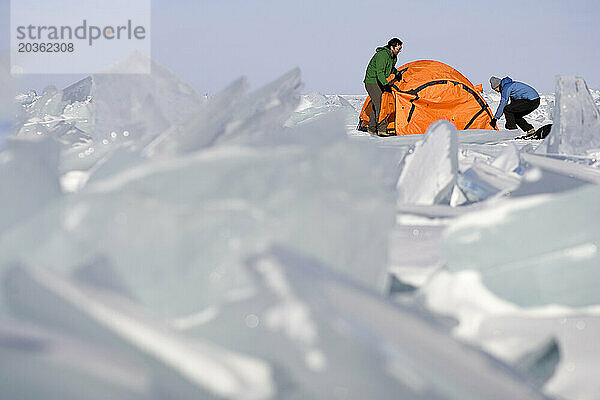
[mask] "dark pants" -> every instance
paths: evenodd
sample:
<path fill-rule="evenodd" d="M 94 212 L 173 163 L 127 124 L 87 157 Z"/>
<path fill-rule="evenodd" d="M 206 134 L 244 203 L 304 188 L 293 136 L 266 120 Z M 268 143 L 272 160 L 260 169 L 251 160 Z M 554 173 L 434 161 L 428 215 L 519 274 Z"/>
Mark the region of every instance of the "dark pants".
<path fill-rule="evenodd" d="M 530 113 L 539 107 L 540 103 L 540 98 L 534 100 L 524 99 L 520 99 L 512 100 L 504 109 L 504 113 L 506 120 L 505 128 L 510 130 L 519 128 L 525 132 L 528 131 L 534 127 L 524 119 L 524 116 Z"/>
<path fill-rule="evenodd" d="M 379 125 L 378 123 L 381 107 L 381 102 L 382 92 L 388 90 L 378 83 L 365 83 L 365 88 L 370 97 L 372 101 L 372 109 L 371 113 L 369 117 L 369 121 L 368 130 L 372 132 L 376 132 L 385 133 L 387 129 L 387 121 L 382 121 Z"/>

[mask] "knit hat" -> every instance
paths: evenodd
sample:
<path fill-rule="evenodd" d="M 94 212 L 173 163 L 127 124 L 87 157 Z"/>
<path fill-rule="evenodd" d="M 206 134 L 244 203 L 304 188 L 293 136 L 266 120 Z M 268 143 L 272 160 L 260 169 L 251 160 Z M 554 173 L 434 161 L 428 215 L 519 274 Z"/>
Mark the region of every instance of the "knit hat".
<path fill-rule="evenodd" d="M 492 89 L 495 89 L 500 86 L 501 80 L 501 79 L 494 76 L 493 75 L 490 79 L 490 84 Z"/>

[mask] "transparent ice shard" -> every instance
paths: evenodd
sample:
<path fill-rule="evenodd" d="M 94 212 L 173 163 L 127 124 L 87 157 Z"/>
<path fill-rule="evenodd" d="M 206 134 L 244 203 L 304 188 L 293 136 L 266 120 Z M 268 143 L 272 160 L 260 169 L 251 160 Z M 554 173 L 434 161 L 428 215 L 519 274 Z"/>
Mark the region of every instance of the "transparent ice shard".
<path fill-rule="evenodd" d="M 600 388 L 600 382 L 593 377 L 600 364 L 597 356 L 600 346 L 595 338 L 600 334 L 600 315 L 591 309 L 570 309 L 562 307 L 549 307 L 546 311 L 530 312 L 523 310 L 506 315 L 489 316 L 482 324 L 476 339 L 486 348 L 502 357 L 502 353 L 522 354 L 510 362 L 521 367 L 532 366 L 528 373 L 539 381 L 544 381 L 544 391 L 557 398 L 573 398 L 594 399 Z"/>
<path fill-rule="evenodd" d="M 61 126 L 61 129 L 57 129 L 52 132 L 56 138 L 58 142 L 62 143 L 64 147 L 69 148 L 79 146 L 84 146 L 88 145 L 92 141 L 92 137 L 79 129 L 66 124 Z"/>
<path fill-rule="evenodd" d="M 92 94 L 95 111 L 95 137 L 99 140 L 110 138 L 111 132 L 120 132 L 127 130 L 139 137 L 147 136 L 151 137 L 160 134 L 165 128 L 165 124 L 155 124 L 156 120 L 165 121 L 167 126 L 184 120 L 194 114 L 204 101 L 203 97 L 196 92 L 172 72 L 140 53 L 135 53 L 121 62 L 125 64 L 151 62 L 151 74 L 135 74 L 101 73 L 92 75 Z M 87 91 L 88 81 L 84 80 L 79 86 L 85 88 L 82 93 Z M 77 99 L 82 96 L 72 96 Z"/>
<path fill-rule="evenodd" d="M 287 313 L 288 333 L 314 326 L 313 346 L 317 346 L 323 350 L 328 367 L 314 377 L 315 386 L 321 394 L 316 398 L 331 398 L 336 387 L 319 384 L 320 380 L 335 382 L 348 389 L 347 396 L 351 399 L 388 397 L 388 391 L 395 392 L 394 397 L 424 399 L 446 399 L 472 396 L 476 398 L 518 398 L 539 399 L 546 398 L 527 384 L 501 363 L 449 337 L 443 329 L 413 309 L 399 305 L 329 271 L 316 261 L 277 245 L 250 261 L 250 266 L 267 287 L 275 288 L 275 305 L 291 293 L 306 309 L 304 322 Z M 255 310 L 264 331 L 269 329 L 268 312 L 259 311 L 271 309 L 268 304 Z M 304 380 L 301 368 L 297 366 L 292 375 Z M 370 367 L 357 368 L 360 358 Z M 210 332 L 210 322 L 198 333 Z M 364 385 L 364 381 L 381 382 L 377 384 Z M 447 373 L 448 367 L 455 371 L 450 377 Z M 340 321 L 331 325 L 327 320 Z M 290 335 L 292 341 L 299 336 Z"/>
<path fill-rule="evenodd" d="M 130 168 L 134 168 L 139 164 L 145 161 L 141 154 L 139 152 L 125 146 L 123 146 L 116 149 L 112 150 L 110 154 L 106 155 L 104 159 L 86 172 L 89 174 L 85 184 L 94 184 L 94 182 L 101 181 L 111 176 L 119 174 Z"/>
<path fill-rule="evenodd" d="M 95 74 L 69 86 L 62 91 L 53 86 L 48 86 L 40 97 L 33 92 L 18 96 L 17 122 L 18 136 L 27 138 L 47 135 L 56 137 L 66 150 L 61 156 L 61 169 L 89 169 L 113 151 L 123 147 L 123 143 L 134 139 L 142 146 L 171 125 L 184 120 L 194 113 L 205 102 L 205 98 L 199 95 L 170 71 L 152 61 L 152 74 Z M 149 58 L 136 52 L 122 63 L 139 63 L 150 62 Z M 123 136 L 126 140 L 115 140 Z M 72 135 L 63 137 L 67 132 Z"/>
<path fill-rule="evenodd" d="M 307 95 L 303 96 L 302 95 L 303 100 L 303 104 L 305 101 L 310 107 L 314 107 L 325 106 L 328 102 L 328 98 L 324 95 L 320 93 L 316 92 L 314 92 Z"/>
<path fill-rule="evenodd" d="M 502 170 L 506 172 L 514 172 L 519 168 L 520 164 L 520 157 L 518 149 L 514 143 L 510 142 L 506 146 L 500 155 L 493 161 L 491 165 Z"/>
<path fill-rule="evenodd" d="M 32 117 L 42 119 L 42 120 L 47 116 L 57 117 L 61 115 L 66 103 L 63 99 L 63 93 L 54 86 L 49 86 L 44 89 L 40 98 L 34 103 L 30 112 L 31 112 Z"/>
<path fill-rule="evenodd" d="M 242 98 L 225 126 L 215 127 L 220 133 L 213 138 L 212 143 L 247 143 L 259 140 L 276 130 L 280 130 L 284 123 L 299 103 L 300 92 L 302 88 L 300 68 L 296 68 L 263 87 Z"/>
<path fill-rule="evenodd" d="M 20 105 L 25 106 L 29 105 L 36 101 L 39 97 L 36 92 L 37 91 L 31 90 L 26 93 L 19 93 L 15 98 L 16 102 Z"/>
<path fill-rule="evenodd" d="M 75 268 L 71 274 L 72 279 L 87 286 L 119 295 L 131 300 L 135 300 L 134 296 L 120 277 L 118 272 L 108 258 L 103 255 L 97 255 L 85 263 Z"/>
<path fill-rule="evenodd" d="M 544 382 L 544 392 L 559 398 L 593 398 L 600 385 L 598 381 L 590 378 L 600 362 L 597 358 L 598 342 L 594 339 L 600 332 L 599 306 L 581 307 L 566 307 L 553 303 L 539 307 L 521 307 L 500 298 L 490 291 L 482 282 L 482 273 L 471 270 L 462 270 L 449 273 L 443 270 L 430 279 L 425 287 L 420 290 L 429 309 L 457 319 L 458 325 L 453 328 L 453 334 L 465 341 L 476 344 L 487 352 L 522 370 L 526 366 L 526 374 L 539 384 Z M 555 353 L 554 343 L 558 346 L 559 354 Z"/>
<path fill-rule="evenodd" d="M 456 184 L 455 185 L 453 189 L 450 201 L 450 206 L 455 207 L 461 205 L 462 205 L 468 202 L 468 198 L 467 197 L 461 188 Z"/>
<path fill-rule="evenodd" d="M 246 95 L 247 84 L 243 78 L 235 82 L 208 102 L 205 106 L 189 119 L 181 124 L 173 126 L 150 144 L 146 150 L 147 154 L 163 154 L 186 153 L 223 143 L 244 143 L 260 140 L 264 136 L 280 130 L 284 122 L 298 105 L 301 86 L 299 69 L 295 69 L 256 91 Z"/>
<path fill-rule="evenodd" d="M 498 193 L 500 191 L 496 187 L 490 184 L 480 177 L 472 167 L 457 176 L 457 185 L 459 189 L 470 203 L 475 203 L 486 199 Z"/>
<path fill-rule="evenodd" d="M 178 157 L 145 158 L 125 150 L 116 152 L 91 173 L 87 187 L 66 199 L 57 221 L 42 221 L 52 232 L 44 239 L 37 239 L 35 250 L 24 254 L 15 241 L 27 242 L 33 233 L 33 225 L 1 243 L 3 258 L 23 258 L 37 262 L 54 260 L 57 264 L 69 266 L 83 262 L 91 254 L 106 254 L 115 264 L 141 302 L 161 314 L 185 314 L 222 302 L 230 291 L 248 289 L 251 284 L 242 265 L 247 255 L 275 240 L 322 260 L 344 274 L 373 288 L 382 289 L 385 283 L 387 254 L 387 233 L 394 222 L 393 185 L 390 175 L 397 162 L 396 154 L 384 152 L 371 145 L 353 142 L 347 136 L 342 121 L 333 114 L 316 121 L 290 130 L 277 131 L 251 145 L 237 146 L 220 145 Z M 389 167 L 375 168 L 377 162 Z"/>
<path fill-rule="evenodd" d="M 15 110 L 15 83 L 9 71 L 9 66 L 10 64 L 8 58 L 4 56 L 0 56 L 0 86 L 2 89 L 0 92 L 0 142 L 4 133 L 9 130 L 9 126 L 11 125 L 14 118 Z"/>
<path fill-rule="evenodd" d="M 89 99 L 82 101 L 78 101 L 72 102 L 66 105 L 62 113 L 62 115 L 65 121 L 75 128 L 89 135 L 93 135 L 94 131 L 94 106 Z"/>
<path fill-rule="evenodd" d="M 5 136 L 9 135 L 11 131 L 12 125 L 10 121 L 6 120 L 0 120 L 0 150 L 2 147 L 2 143 L 4 140 Z"/>
<path fill-rule="evenodd" d="M 589 151 L 597 151 L 600 147 L 600 113 L 583 78 L 571 76 L 558 76 L 556 82 L 556 104 L 554 110 L 552 131 L 535 152 L 540 153 L 575 155 L 587 155 Z"/>
<path fill-rule="evenodd" d="M 136 147 L 136 142 L 139 138 L 131 132 L 127 130 L 121 131 L 113 131 L 106 139 L 98 140 L 74 127 L 69 129 L 66 125 L 63 129 L 56 131 L 58 140 L 67 143 L 71 143 L 70 147 L 63 148 L 60 155 L 60 169 L 61 173 L 67 173 L 74 170 L 79 171 L 88 171 L 91 173 L 105 163 L 115 153 L 122 149 L 126 149 L 130 151 Z"/>
<path fill-rule="evenodd" d="M 180 153 L 192 152 L 212 145 L 215 141 L 224 131 L 228 123 L 236 111 L 236 107 L 246 93 L 248 84 L 245 79 L 238 79 L 218 94 L 209 100 L 204 106 L 197 109 L 195 113 L 184 120 L 171 126 L 147 144 L 143 152 L 148 156 L 161 155 L 172 155 Z"/>
<path fill-rule="evenodd" d="M 332 103 L 335 105 L 343 107 L 350 108 L 354 109 L 354 108 L 350 102 L 346 99 L 343 97 L 339 95 L 337 95 L 332 99 Z"/>
<path fill-rule="evenodd" d="M 350 102 L 345 98 L 339 95 L 324 95 L 318 92 L 314 92 L 307 95 L 302 95 L 300 104 L 295 111 L 301 111 L 308 108 L 320 108 L 329 106 L 332 107 L 347 107 L 354 108 Z M 362 103 L 366 96 L 361 96 Z"/>
<path fill-rule="evenodd" d="M 525 154 L 523 157 L 526 162 L 545 171 L 564 175 L 566 177 L 577 179 L 584 182 L 600 184 L 600 170 L 598 170 L 594 164 L 579 163 L 573 162 L 565 162 L 569 159 L 564 159 L 560 156 L 556 157 L 546 157 L 541 155 L 529 154 Z"/>
<path fill-rule="evenodd" d="M 55 199 L 60 196 L 61 190 L 59 185 L 58 162 L 59 147 L 54 140 L 48 138 L 35 141 L 26 141 L 14 139 L 8 140 L 0 153 L 0 187 L 4 188 L 0 197 L 0 232 L 6 232 L 10 227 L 27 218 L 33 216 Z"/>
<path fill-rule="evenodd" d="M 550 339 L 537 348 L 530 352 L 523 355 L 517 362 L 517 366 L 519 370 L 531 377 L 534 382 L 540 387 L 552 377 L 560 360 L 560 350 L 556 339 Z"/>
<path fill-rule="evenodd" d="M 91 344 L 96 343 L 144 362 L 155 379 L 154 385 L 167 392 L 176 393 L 178 398 L 189 399 L 213 396 L 225 399 L 238 399 L 261 400 L 270 398 L 274 393 L 270 365 L 264 361 L 235 352 L 198 338 L 192 341 L 150 317 L 134 303 L 117 293 L 98 286 L 92 287 L 43 268 L 18 265 L 14 265 L 7 271 L 4 283 L 8 305 L 15 314 L 81 338 Z"/>
<path fill-rule="evenodd" d="M 30 139 L 42 136 L 52 136 L 67 149 L 74 146 L 78 146 L 91 142 L 94 125 L 94 113 L 93 106 L 90 102 L 91 98 L 85 94 L 78 95 L 82 90 L 78 83 L 68 88 L 67 94 L 53 86 L 46 87 L 40 97 L 34 91 L 24 94 L 19 94 L 16 98 L 18 105 L 15 126 L 18 131 L 17 136 L 21 138 Z M 90 78 L 86 82 L 91 82 Z"/>
<path fill-rule="evenodd" d="M 89 184 L 12 226 L 9 235 L 0 235 L 0 269 L 5 270 L 7 260 L 19 259 L 31 265 L 45 265 L 64 272 L 100 253 L 110 261 L 142 309 L 167 320 L 182 320 L 182 316 L 214 310 L 206 325 L 220 316 L 219 310 L 256 289 L 255 282 L 245 265 L 248 256 L 277 242 L 324 263 L 375 291 L 383 288 L 387 257 L 387 234 L 394 222 L 394 185 L 398 159 L 396 151 L 383 151 L 369 144 L 353 142 L 347 137 L 343 120 L 335 113 L 291 129 L 281 126 L 298 103 L 299 75 L 294 71 L 276 83 L 246 96 L 222 96 L 223 111 L 216 107 L 195 125 L 211 134 L 198 140 L 197 130 L 173 136 L 174 150 L 147 154 L 139 151 L 142 141 L 116 148 L 118 141 L 133 138 L 118 130 L 107 146 L 116 145 L 104 154 L 97 150 L 84 156 L 99 160 L 88 170 Z M 99 317 L 92 310 L 111 309 L 106 314 L 122 322 L 133 317 L 114 296 L 97 293 L 114 284 L 112 276 L 94 274 L 107 266 L 97 260 L 99 267 L 73 279 L 46 269 L 26 268 L 19 278 L 22 290 L 12 292 L 11 310 L 27 307 L 44 323 L 73 333 Z M 328 350 L 320 345 L 306 347 L 302 353 L 284 352 L 275 377 L 277 384 L 304 399 L 314 398 L 309 378 L 328 369 Z M 410 371 L 398 364 L 378 366 L 382 356 L 363 356 L 365 352 L 352 352 L 353 372 L 344 376 L 357 377 L 366 390 L 394 394 L 387 386 L 367 388 L 368 378 L 360 378 L 364 358 L 369 357 L 374 372 L 388 369 L 410 380 Z M 105 318 L 101 329 L 91 329 L 86 337 L 95 342 L 96 335 L 131 342 L 121 349 L 132 351 L 131 336 L 124 338 L 122 327 L 107 326 Z M 303 311 L 284 301 L 282 312 L 270 314 L 275 325 L 286 331 L 287 311 Z M 81 301 L 69 301 L 70 312 L 64 312 L 65 293 L 59 290 L 41 302 L 42 293 L 59 286 L 66 289 L 67 295 L 79 292 Z M 247 330 L 234 331 L 232 342 L 218 344 L 222 350 L 238 352 Z M 64 150 L 61 164 L 75 167 L 83 148 Z M 260 360 L 264 354 L 274 355 L 269 337 L 257 340 L 264 353 L 249 355 Z M 257 323 L 257 314 L 247 313 L 235 321 L 249 329 Z M 301 365 L 306 372 L 300 388 L 289 386 Z M 332 388 L 323 377 L 320 389 L 347 393 L 343 387 Z M 374 382 L 393 382 L 396 378 L 390 372 L 382 379 L 371 373 Z M 223 131 L 211 131 L 211 121 L 222 122 Z M 191 330 L 175 334 L 187 343 Z M 234 398 L 252 398 L 251 393 L 266 393 L 250 390 Z M 324 327 L 332 322 L 326 312 L 320 317 Z M 164 355 L 163 342 L 150 348 Z M 251 375 L 237 374 L 237 378 L 249 382 Z M 225 109 L 236 100 L 235 114 Z M 348 348 L 336 347 L 336 354 L 344 355 Z M 96 142 L 85 148 L 86 152 L 103 144 Z M 334 337 L 327 344 L 336 344 Z M 6 294 L 6 284 L 0 288 Z"/>
<path fill-rule="evenodd" d="M 61 170 L 65 172 L 72 170 L 90 170 L 97 167 L 114 153 L 123 149 L 133 150 L 141 148 L 172 126 L 176 126 L 192 116 L 197 116 L 206 100 L 169 70 L 159 65 L 140 53 L 134 53 L 122 63 L 152 63 L 152 74 L 96 74 L 72 85 L 64 90 L 64 95 L 71 103 L 65 107 L 62 117 L 65 121 L 91 137 L 92 142 L 75 141 L 77 147 L 63 152 L 61 162 Z"/>
<path fill-rule="evenodd" d="M 93 78 L 89 76 L 81 80 L 72 84 L 64 89 L 63 90 L 63 98 L 67 103 L 71 104 L 77 102 L 84 102 L 88 100 L 92 95 L 93 83 Z"/>
<path fill-rule="evenodd" d="M 64 144 L 66 149 L 80 141 L 69 138 L 65 142 L 59 138 L 68 132 L 79 132 L 89 140 L 93 132 L 94 114 L 93 108 L 89 98 L 81 102 L 77 101 L 71 103 L 64 99 L 64 93 L 49 85 L 44 91 L 41 97 L 35 97 L 31 103 L 22 103 L 19 112 L 18 122 L 19 129 L 18 136 L 24 138 L 49 135 L 57 139 Z"/>
<path fill-rule="evenodd" d="M 59 331 L 52 330 L 19 320 L 3 318 L 0 322 L 0 397 L 9 399 L 42 398 L 51 400 L 104 399 L 108 397 L 121 400 L 140 400 L 153 398 L 150 374 L 142 363 L 108 348 L 92 344 Z"/>
<path fill-rule="evenodd" d="M 300 104 L 286 122 L 286 126 L 293 126 L 298 124 L 305 123 L 326 113 L 335 112 L 343 113 L 346 123 L 352 125 L 356 123 L 357 111 L 349 101 L 343 97 L 338 95 L 323 95 L 319 93 L 314 93 L 301 96 Z"/>
<path fill-rule="evenodd" d="M 597 200 L 600 195 L 600 187 L 591 185 L 565 193 L 524 197 L 501 203 L 457 219 L 447 232 L 443 245 L 446 262 L 450 271 L 470 269 L 480 271 L 484 284 L 498 296 L 521 306 L 537 306 L 549 304 L 559 304 L 571 306 L 583 306 L 600 303 L 600 299 L 595 283 L 600 277 L 597 266 L 600 259 L 600 228 L 589 221 L 596 221 L 600 212 L 599 204 Z"/>
<path fill-rule="evenodd" d="M 456 129 L 449 122 L 442 120 L 431 125 L 428 129 L 423 140 L 415 145 L 413 152 L 405 156 L 403 168 L 397 184 L 398 194 L 398 201 L 402 203 L 426 205 L 439 204 L 449 204 L 456 177 L 458 165 L 458 142 Z"/>
<path fill-rule="evenodd" d="M 501 169 L 480 161 L 476 161 L 473 165 L 464 172 L 459 174 L 457 178 L 457 184 L 469 201 L 473 203 L 484 200 L 492 196 L 502 193 L 507 193 L 519 187 L 520 183 L 520 177 L 516 174 L 512 174 Z"/>
<path fill-rule="evenodd" d="M 443 224 L 437 225 L 404 225 L 398 224 L 390 233 L 390 242 L 389 273 L 400 281 L 415 287 L 421 287 L 441 265 L 441 252 L 440 248 L 441 238 L 445 227 Z"/>

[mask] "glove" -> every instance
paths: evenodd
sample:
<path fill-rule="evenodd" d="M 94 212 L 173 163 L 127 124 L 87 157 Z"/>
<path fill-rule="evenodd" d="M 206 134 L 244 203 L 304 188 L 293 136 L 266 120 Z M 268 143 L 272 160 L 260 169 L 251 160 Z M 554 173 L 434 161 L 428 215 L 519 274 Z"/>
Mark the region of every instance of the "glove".
<path fill-rule="evenodd" d="M 496 118 L 492 118 L 490 122 L 490 124 L 495 130 L 497 123 L 497 122 Z"/>
<path fill-rule="evenodd" d="M 392 82 L 395 78 L 395 74 L 393 73 L 391 73 L 386 79 L 388 83 L 388 84 Z"/>

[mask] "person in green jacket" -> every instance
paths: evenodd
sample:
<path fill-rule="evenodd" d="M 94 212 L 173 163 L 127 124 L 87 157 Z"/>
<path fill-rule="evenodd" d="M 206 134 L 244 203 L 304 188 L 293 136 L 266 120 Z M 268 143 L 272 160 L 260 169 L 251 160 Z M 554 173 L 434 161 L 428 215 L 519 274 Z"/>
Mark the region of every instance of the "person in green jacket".
<path fill-rule="evenodd" d="M 385 47 L 377 47 L 375 55 L 371 59 L 367 67 L 364 80 L 365 88 L 371 98 L 373 106 L 369 119 L 368 133 L 375 134 L 382 136 L 388 136 L 387 131 L 387 125 L 385 120 L 380 125 L 378 122 L 381 106 L 381 99 L 383 91 L 390 91 L 389 84 L 398 72 L 395 67 L 397 60 L 397 56 L 402 48 L 402 41 L 397 38 L 392 38 Z"/>

